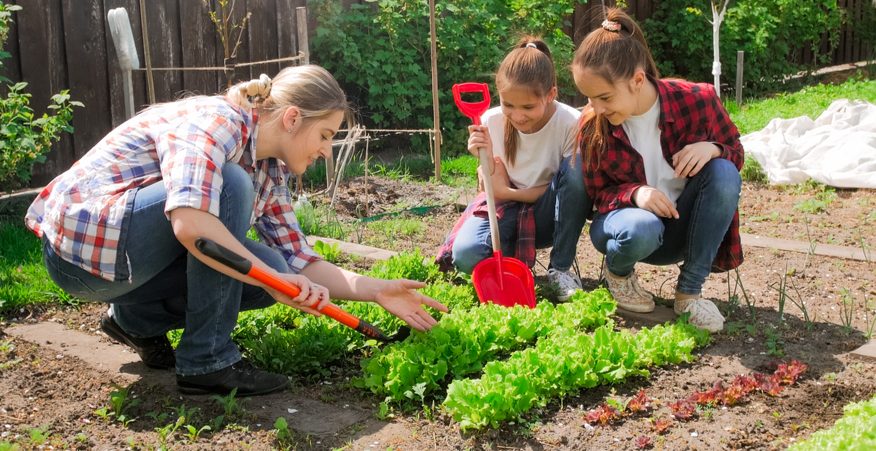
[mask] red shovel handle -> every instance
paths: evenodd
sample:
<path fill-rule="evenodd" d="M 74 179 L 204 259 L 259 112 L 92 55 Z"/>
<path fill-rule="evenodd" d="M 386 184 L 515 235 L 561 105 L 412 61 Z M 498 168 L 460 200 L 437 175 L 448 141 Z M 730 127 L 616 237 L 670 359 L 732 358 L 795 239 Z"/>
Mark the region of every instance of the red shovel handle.
<path fill-rule="evenodd" d="M 489 109 L 491 101 L 488 85 L 484 83 L 468 82 L 453 84 L 452 89 L 455 103 L 462 113 L 473 121 L 474 125 L 481 125 L 480 119 L 483 114 Z M 479 93 L 483 96 L 482 100 L 474 102 L 467 102 L 462 100 L 462 94 Z"/>
<path fill-rule="evenodd" d="M 300 293 L 300 287 L 263 270 L 253 264 L 249 260 L 209 239 L 197 238 L 195 245 L 200 251 L 209 257 L 243 274 L 251 277 L 275 289 L 292 298 L 297 297 Z M 378 328 L 333 305 L 326 305 L 320 312 L 353 329 L 369 337 L 382 341 L 390 340 Z"/>

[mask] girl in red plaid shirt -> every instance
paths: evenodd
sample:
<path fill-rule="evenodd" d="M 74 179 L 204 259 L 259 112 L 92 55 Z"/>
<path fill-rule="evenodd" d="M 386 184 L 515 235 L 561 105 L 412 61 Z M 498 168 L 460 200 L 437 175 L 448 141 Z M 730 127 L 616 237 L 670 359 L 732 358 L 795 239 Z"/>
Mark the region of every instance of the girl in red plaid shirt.
<path fill-rule="evenodd" d="M 713 86 L 678 80 L 661 79 L 639 26 L 620 9 L 609 9 L 601 26 L 586 36 L 575 53 L 572 67 L 576 86 L 590 101 L 582 117 L 579 144 L 583 155 L 584 178 L 588 193 L 598 210 L 589 232 L 594 246 L 605 255 L 606 282 L 621 309 L 647 313 L 654 309 L 653 295 L 638 285 L 634 265 L 641 261 L 661 266 L 683 261 L 676 287 L 674 308 L 677 314 L 690 312 L 690 323 L 712 331 L 722 330 L 724 318 L 714 303 L 702 297 L 702 287 L 710 271 L 727 271 L 742 263 L 737 210 L 741 184 L 739 172 L 744 160 L 738 132 L 721 103 Z"/>

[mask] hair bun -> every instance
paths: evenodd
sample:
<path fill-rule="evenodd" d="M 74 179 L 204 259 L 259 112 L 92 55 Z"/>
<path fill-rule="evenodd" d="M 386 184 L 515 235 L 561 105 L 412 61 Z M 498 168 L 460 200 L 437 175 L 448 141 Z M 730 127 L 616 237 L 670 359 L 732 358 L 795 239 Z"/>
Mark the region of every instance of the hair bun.
<path fill-rule="evenodd" d="M 270 94 L 272 85 L 271 78 L 265 74 L 261 74 L 259 78 L 247 82 L 245 86 L 246 95 L 250 97 L 258 97 L 265 100 Z"/>

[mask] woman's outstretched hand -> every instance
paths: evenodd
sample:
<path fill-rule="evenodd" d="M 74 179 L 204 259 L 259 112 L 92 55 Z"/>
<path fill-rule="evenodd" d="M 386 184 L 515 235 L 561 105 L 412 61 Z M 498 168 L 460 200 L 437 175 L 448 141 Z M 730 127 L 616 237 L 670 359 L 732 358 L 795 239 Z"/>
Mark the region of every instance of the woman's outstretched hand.
<path fill-rule="evenodd" d="M 427 331 L 438 323 L 422 306 L 425 305 L 443 312 L 448 312 L 448 308 L 439 302 L 415 290 L 425 287 L 425 283 L 405 279 L 385 280 L 385 285 L 376 295 L 375 302 L 389 312 L 403 320 L 414 329 L 421 331 Z"/>

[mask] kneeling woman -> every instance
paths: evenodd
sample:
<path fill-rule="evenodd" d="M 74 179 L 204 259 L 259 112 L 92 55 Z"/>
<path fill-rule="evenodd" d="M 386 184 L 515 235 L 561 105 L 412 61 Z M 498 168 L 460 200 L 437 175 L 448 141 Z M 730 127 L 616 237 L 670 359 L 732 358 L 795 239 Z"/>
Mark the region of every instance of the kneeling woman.
<path fill-rule="evenodd" d="M 419 330 L 428 330 L 437 322 L 423 309 L 422 304 L 446 311 L 445 306 L 415 291 L 424 284 L 406 280 L 379 280 L 346 271 L 320 259 L 308 246 L 293 213 L 287 182 L 290 172 L 300 174 L 319 157 L 331 157 L 331 140 L 350 111 L 344 94 L 330 73 L 315 65 L 286 68 L 271 81 L 267 76 L 233 86 L 225 96 L 195 97 L 151 107 L 112 131 L 69 169 L 50 183 L 32 204 L 25 218 L 27 226 L 43 239 L 45 264 L 52 279 L 67 292 L 83 299 L 110 303 L 109 314 L 102 317 L 101 328 L 107 335 L 134 348 L 146 365 L 156 368 L 176 367 L 178 388 L 185 393 L 227 393 L 236 388 L 239 396 L 260 394 L 282 389 L 288 384 L 285 376 L 260 370 L 243 360 L 231 337 L 240 310 L 268 307 L 277 301 L 316 315 L 331 297 L 375 302 Z M 210 239 L 301 287 L 300 295 L 292 299 L 201 254 L 193 244 L 200 237 Z M 169 330 L 184 329 L 175 353 L 165 335 Z M 258 232 L 261 241 L 246 239 L 251 226 Z"/>

